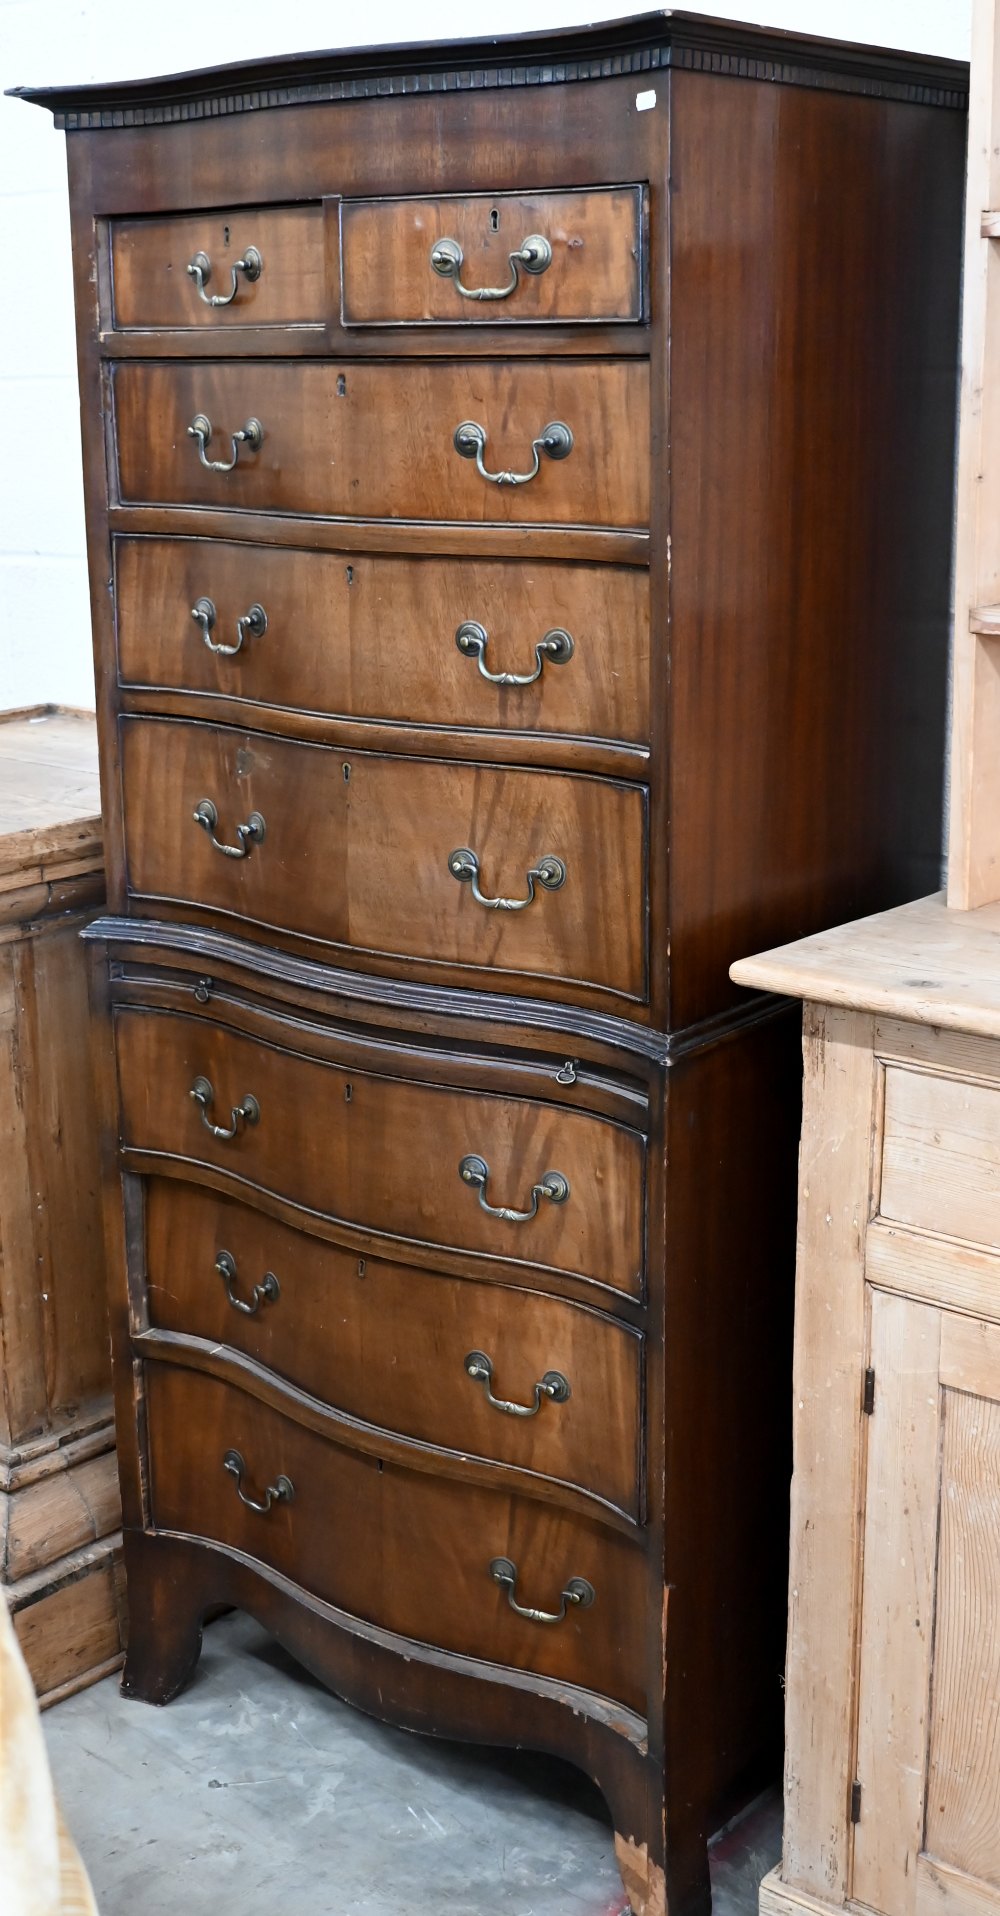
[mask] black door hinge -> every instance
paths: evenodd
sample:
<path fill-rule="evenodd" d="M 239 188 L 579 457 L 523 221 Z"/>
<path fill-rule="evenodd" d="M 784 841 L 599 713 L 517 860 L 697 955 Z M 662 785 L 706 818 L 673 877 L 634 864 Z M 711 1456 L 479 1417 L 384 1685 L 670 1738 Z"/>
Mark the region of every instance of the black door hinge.
<path fill-rule="evenodd" d="M 850 1812 L 850 1820 L 853 1825 L 857 1825 L 861 1819 L 862 1784 L 856 1780 L 852 1783 L 851 1791 Z"/>
<path fill-rule="evenodd" d="M 864 1414 L 871 1416 L 874 1410 L 875 1396 L 875 1369 L 870 1367 L 865 1370 L 864 1377 L 863 1402 L 863 1410 Z"/>

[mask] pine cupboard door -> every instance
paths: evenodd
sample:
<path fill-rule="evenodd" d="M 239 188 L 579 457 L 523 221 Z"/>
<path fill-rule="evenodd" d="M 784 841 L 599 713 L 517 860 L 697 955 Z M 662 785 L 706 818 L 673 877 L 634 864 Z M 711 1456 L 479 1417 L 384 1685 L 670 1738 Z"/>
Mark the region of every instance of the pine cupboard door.
<path fill-rule="evenodd" d="M 889 1916 L 986 1916 L 1000 1910 L 1000 1325 L 876 1292 L 872 1302 L 871 1364 L 875 1374 L 874 1407 L 869 1421 L 857 1757 L 861 1812 L 855 1829 L 853 1899 Z"/>

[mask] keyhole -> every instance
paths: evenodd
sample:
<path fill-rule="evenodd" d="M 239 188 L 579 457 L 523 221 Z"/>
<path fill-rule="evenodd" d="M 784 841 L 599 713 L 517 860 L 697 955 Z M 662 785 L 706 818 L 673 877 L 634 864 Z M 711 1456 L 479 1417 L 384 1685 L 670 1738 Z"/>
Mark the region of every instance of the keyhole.
<path fill-rule="evenodd" d="M 343 765 L 343 777 L 345 784 L 349 783 L 351 775 L 351 764 L 345 762 Z"/>
<path fill-rule="evenodd" d="M 490 224 L 492 232 L 497 232 L 499 228 L 499 209 L 493 208 L 490 213 Z"/>
<path fill-rule="evenodd" d="M 336 390 L 338 396 L 346 396 L 346 375 L 340 374 L 337 378 L 337 383 Z"/>
<path fill-rule="evenodd" d="M 360 1280 L 366 1277 L 366 1259 L 362 1257 L 358 1261 L 357 1274 Z"/>
<path fill-rule="evenodd" d="M 227 224 L 224 228 L 224 244 L 228 247 L 230 243 L 230 229 Z"/>
<path fill-rule="evenodd" d="M 353 1096 L 353 1087 L 351 1083 L 347 1083 L 345 1086 L 345 1102 L 349 1104 L 352 1100 Z"/>
<path fill-rule="evenodd" d="M 349 587 L 353 584 L 354 576 L 354 570 L 353 566 L 349 564 L 346 567 L 345 571 L 346 581 Z"/>

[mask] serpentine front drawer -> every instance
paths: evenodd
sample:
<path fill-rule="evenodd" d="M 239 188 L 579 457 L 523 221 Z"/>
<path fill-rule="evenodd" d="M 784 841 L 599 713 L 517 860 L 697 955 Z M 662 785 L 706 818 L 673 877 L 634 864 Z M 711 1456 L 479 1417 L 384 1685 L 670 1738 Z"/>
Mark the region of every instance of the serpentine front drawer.
<path fill-rule="evenodd" d="M 281 944 L 291 936 L 361 955 L 413 960 L 408 969 L 475 968 L 479 988 L 495 987 L 500 974 L 550 983 L 560 996 L 643 999 L 646 990 L 645 789 L 606 778 L 340 750 L 232 728 L 183 721 L 132 718 L 120 723 L 128 885 L 133 897 L 197 906 L 266 929 Z"/>
<path fill-rule="evenodd" d="M 205 1537 L 267 1566 L 345 1612 L 407 1638 L 503 1666 L 532 1670 L 613 1698 L 645 1715 L 643 1640 L 633 1624 L 642 1602 L 644 1559 L 638 1544 L 553 1504 L 418 1471 L 339 1447 L 327 1429 L 307 1428 L 242 1390 L 158 1361 L 146 1366 L 153 1527 Z"/>
<path fill-rule="evenodd" d="M 341 204 L 342 319 L 345 326 L 570 321 L 638 321 L 643 317 L 642 189 L 636 185 L 590 190 L 346 201 Z"/>
<path fill-rule="evenodd" d="M 121 684 L 392 723 L 502 732 L 533 732 L 643 743 L 649 739 L 649 578 L 646 568 L 553 561 L 457 559 L 308 551 L 225 541 L 143 537 L 116 540 L 118 668 Z"/>
<path fill-rule="evenodd" d="M 614 1317 L 533 1286 L 514 1288 L 347 1251 L 204 1188 L 150 1177 L 145 1204 L 149 1315 L 152 1328 L 203 1339 L 216 1351 L 247 1356 L 347 1417 L 462 1456 L 486 1459 L 576 1487 L 633 1518 L 638 1517 L 642 1336 Z M 609 1401 L 617 1407 L 613 1423 L 606 1416 Z M 455 1200 L 465 1197 L 455 1178 Z"/>
<path fill-rule="evenodd" d="M 646 361 L 461 361 L 319 364 L 245 360 L 236 362 L 127 362 L 116 365 L 113 378 L 118 487 L 121 503 L 190 505 L 325 517 L 570 524 L 643 529 L 649 518 L 649 373 Z"/>
<path fill-rule="evenodd" d="M 538 1269 L 570 1274 L 635 1298 L 643 1292 L 645 1139 L 641 1131 L 588 1110 L 406 1077 L 407 1052 L 384 1045 L 385 1076 L 304 1053 L 301 1028 L 278 1018 L 263 1023 L 267 1041 L 206 1018 L 119 1007 L 115 1028 L 125 1150 L 151 1154 L 203 1167 L 236 1196 L 270 1193 L 306 1211 L 399 1242 L 449 1248 L 502 1265 L 508 1276 L 535 1285 Z"/>

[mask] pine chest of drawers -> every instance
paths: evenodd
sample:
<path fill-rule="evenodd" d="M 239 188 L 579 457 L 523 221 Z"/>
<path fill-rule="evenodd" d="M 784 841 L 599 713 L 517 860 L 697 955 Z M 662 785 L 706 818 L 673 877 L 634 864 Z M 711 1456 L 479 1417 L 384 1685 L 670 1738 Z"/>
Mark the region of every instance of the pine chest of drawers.
<path fill-rule="evenodd" d="M 624 1881 L 638 1916 L 705 1905 L 708 1833 L 778 1765 L 798 1047 L 788 1015 L 728 983 L 734 956 L 930 888 L 939 840 L 965 70 L 664 15 L 549 38 L 329 56 L 41 97 L 68 130 L 110 897 L 95 949 L 130 1623 L 126 1693 L 166 1701 L 187 1678 L 211 1607 L 244 1605 L 343 1696 L 411 1728 L 563 1753 L 595 1776 L 611 1805 Z"/>

